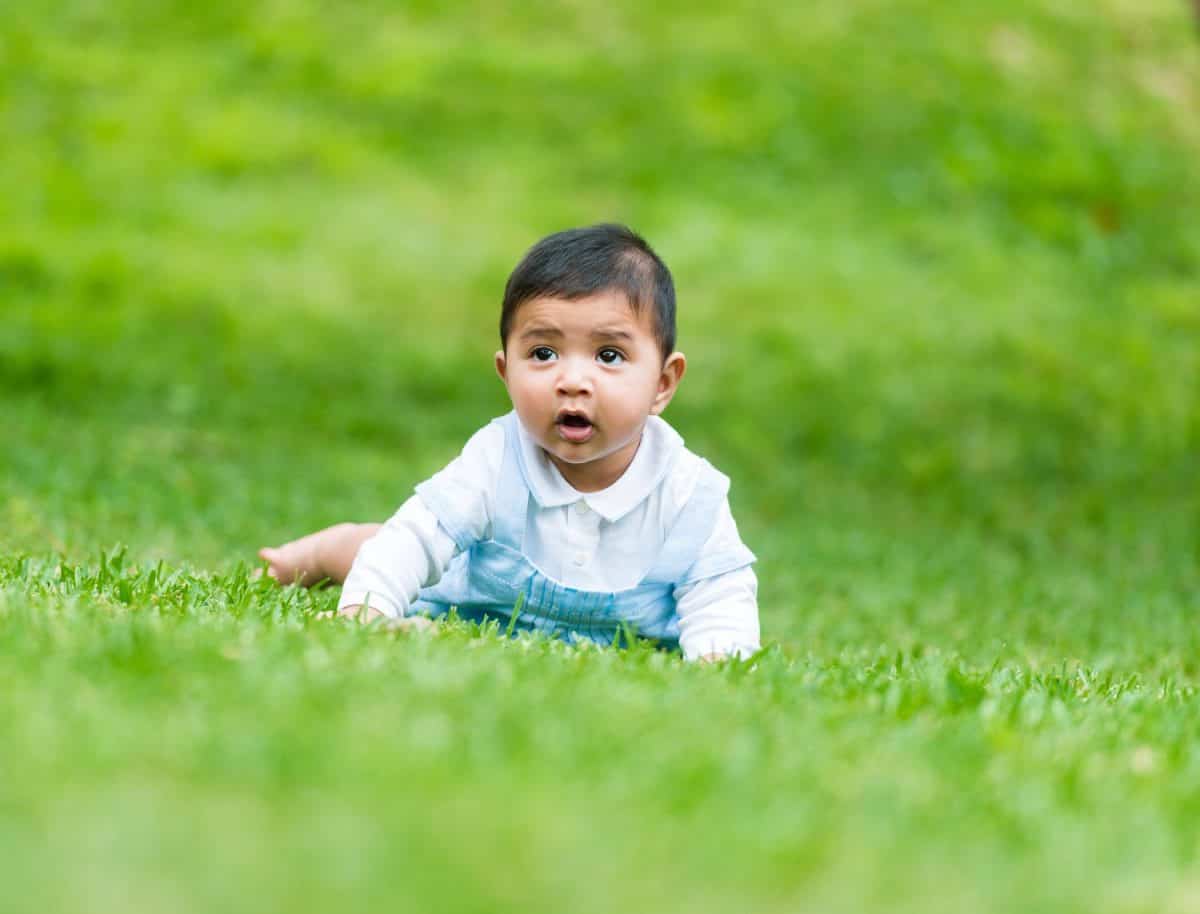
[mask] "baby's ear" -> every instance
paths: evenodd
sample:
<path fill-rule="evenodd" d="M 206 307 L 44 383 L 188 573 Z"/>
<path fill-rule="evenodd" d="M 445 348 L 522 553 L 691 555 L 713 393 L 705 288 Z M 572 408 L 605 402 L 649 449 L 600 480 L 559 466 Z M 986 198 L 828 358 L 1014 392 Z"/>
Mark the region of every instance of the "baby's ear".
<path fill-rule="evenodd" d="M 662 413 L 670 403 L 686 371 L 686 356 L 680 352 L 673 352 L 664 362 L 658 384 L 658 389 L 650 411 L 652 415 L 657 415 Z"/>
<path fill-rule="evenodd" d="M 506 360 L 504 350 L 497 350 L 494 356 L 494 363 L 496 371 L 500 379 L 506 382 Z"/>

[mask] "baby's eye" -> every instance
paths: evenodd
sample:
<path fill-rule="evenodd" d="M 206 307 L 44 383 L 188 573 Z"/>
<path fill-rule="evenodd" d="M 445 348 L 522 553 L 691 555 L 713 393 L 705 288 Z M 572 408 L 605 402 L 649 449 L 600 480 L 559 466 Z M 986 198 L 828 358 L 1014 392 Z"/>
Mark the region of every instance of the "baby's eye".
<path fill-rule="evenodd" d="M 625 356 L 618 350 L 611 348 L 604 348 L 597 353 L 597 357 L 603 364 L 610 365 L 615 365 L 619 364 L 625 360 Z"/>
<path fill-rule="evenodd" d="M 546 362 L 553 360 L 558 356 L 554 350 L 549 347 L 543 346 L 538 346 L 531 350 L 530 355 L 535 361 Z"/>

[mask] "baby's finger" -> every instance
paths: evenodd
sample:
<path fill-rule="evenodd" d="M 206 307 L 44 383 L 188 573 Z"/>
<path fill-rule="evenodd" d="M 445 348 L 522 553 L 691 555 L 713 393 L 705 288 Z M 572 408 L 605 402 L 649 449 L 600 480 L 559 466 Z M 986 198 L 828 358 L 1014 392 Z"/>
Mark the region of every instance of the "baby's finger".
<path fill-rule="evenodd" d="M 414 630 L 427 630 L 434 627 L 435 623 L 426 616 L 415 615 L 386 620 L 382 623 L 385 627 L 392 629 L 413 631 Z"/>

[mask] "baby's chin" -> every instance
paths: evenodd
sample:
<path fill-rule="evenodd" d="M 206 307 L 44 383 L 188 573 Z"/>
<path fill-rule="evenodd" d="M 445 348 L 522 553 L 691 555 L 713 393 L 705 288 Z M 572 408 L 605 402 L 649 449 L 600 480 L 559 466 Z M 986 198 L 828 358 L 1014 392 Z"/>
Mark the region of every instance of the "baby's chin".
<path fill-rule="evenodd" d="M 556 436 L 548 440 L 538 440 L 539 446 L 557 461 L 575 466 L 580 466 L 605 460 L 622 449 L 623 444 L 615 444 L 602 438 L 597 433 L 584 443 L 574 443 Z"/>
<path fill-rule="evenodd" d="M 558 461 L 573 465 L 585 465 L 607 457 L 611 451 L 585 453 L 585 446 L 572 444 L 561 440 L 547 442 L 539 442 L 541 447 Z"/>
<path fill-rule="evenodd" d="M 599 462 L 612 457 L 629 445 L 629 441 L 614 443 L 610 441 L 599 441 L 594 437 L 583 444 L 576 444 L 557 438 L 548 442 L 539 441 L 539 445 L 558 462 L 575 466 L 581 466 Z"/>

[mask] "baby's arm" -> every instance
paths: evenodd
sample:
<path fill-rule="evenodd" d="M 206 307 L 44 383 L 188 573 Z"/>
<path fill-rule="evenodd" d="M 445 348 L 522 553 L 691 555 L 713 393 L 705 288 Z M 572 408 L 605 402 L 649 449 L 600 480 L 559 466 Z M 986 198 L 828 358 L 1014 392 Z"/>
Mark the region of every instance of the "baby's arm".
<path fill-rule="evenodd" d="M 733 656 L 745 658 L 753 654 L 761 647 L 757 601 L 757 578 L 751 566 L 746 567 L 677 587 L 675 591 L 680 628 L 680 645 L 685 658 L 690 660 L 713 661 Z"/>
<path fill-rule="evenodd" d="M 345 580 L 338 608 L 339 614 L 371 621 L 383 617 L 395 620 L 404 617 L 420 589 L 435 584 L 458 551 L 457 545 L 418 496 L 414 495 L 383 525 L 377 528 L 373 535 L 361 542 Z"/>
<path fill-rule="evenodd" d="M 473 435 L 457 458 L 425 484 L 386 523 L 360 545 L 345 581 L 339 604 L 339 613 L 369 620 L 382 615 L 394 621 L 403 619 L 420 590 L 437 583 L 454 557 L 471 544 L 490 535 L 490 504 L 504 447 L 504 434 L 501 425 L 491 424 Z"/>
<path fill-rule="evenodd" d="M 698 579 L 676 586 L 674 593 L 679 621 L 681 650 L 687 660 L 713 661 L 729 657 L 749 657 L 761 648 L 757 596 L 757 579 L 752 566 L 753 556 L 741 541 L 727 501 L 722 507 L 713 531 L 701 552 L 694 569 L 706 566 L 712 570 L 734 566 L 731 570 Z"/>
<path fill-rule="evenodd" d="M 325 581 L 341 585 L 348 575 L 355 557 L 362 544 L 376 534 L 382 525 L 375 523 L 358 524 L 352 523 L 340 523 L 315 532 L 277 547 L 263 547 L 257 555 L 268 563 L 267 575 L 285 584 L 296 583 L 306 587 Z"/>

